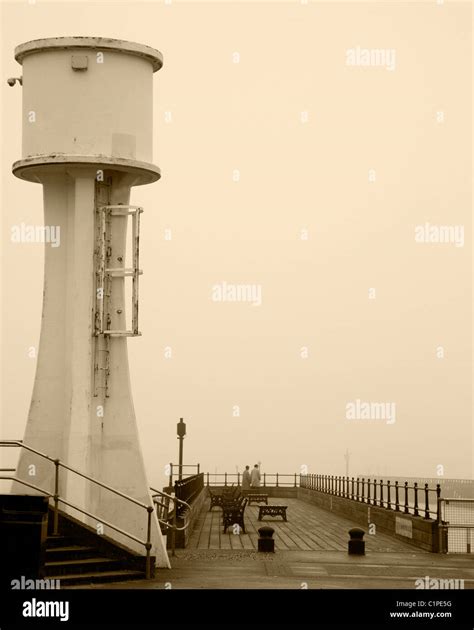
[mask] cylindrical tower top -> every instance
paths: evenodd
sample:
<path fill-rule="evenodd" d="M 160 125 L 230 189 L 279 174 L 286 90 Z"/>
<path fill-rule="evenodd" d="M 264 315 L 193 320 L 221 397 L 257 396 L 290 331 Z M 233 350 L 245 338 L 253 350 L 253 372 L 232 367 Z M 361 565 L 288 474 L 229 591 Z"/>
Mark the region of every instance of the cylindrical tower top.
<path fill-rule="evenodd" d="M 13 165 L 13 172 L 19 177 L 32 181 L 39 181 L 39 174 L 53 165 L 84 164 L 135 172 L 138 177 L 137 183 L 147 183 L 159 179 L 160 171 L 152 162 L 153 73 L 161 68 L 163 61 L 160 51 L 144 45 L 121 40 L 97 37 L 59 37 L 35 40 L 19 45 L 15 50 L 15 58 L 23 67 L 23 132 L 22 159 Z"/>

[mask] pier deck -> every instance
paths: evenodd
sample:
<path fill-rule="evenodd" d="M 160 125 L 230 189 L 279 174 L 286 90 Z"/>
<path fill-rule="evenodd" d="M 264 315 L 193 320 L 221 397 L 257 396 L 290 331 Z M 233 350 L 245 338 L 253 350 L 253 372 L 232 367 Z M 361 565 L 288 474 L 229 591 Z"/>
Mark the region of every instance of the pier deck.
<path fill-rule="evenodd" d="M 415 589 L 416 580 L 427 576 L 440 579 L 464 579 L 464 589 L 474 589 L 474 567 L 472 555 L 453 555 L 427 553 L 384 534 L 366 535 L 366 556 L 349 556 L 347 552 L 348 530 L 357 524 L 349 520 L 297 499 L 269 499 L 270 503 L 288 504 L 288 522 L 270 519 L 258 522 L 258 505 L 247 508 L 245 514 L 247 534 L 223 533 L 221 509 L 215 508 L 209 513 L 209 502 L 205 503 L 186 549 L 178 549 L 175 557 L 170 557 L 172 570 L 158 570 L 154 580 L 90 586 L 93 588 L 130 588 L 161 589 L 170 587 L 174 589 L 297 589 L 301 588 L 318 589 L 370 588 L 375 589 Z M 270 523 L 275 530 L 276 553 L 261 553 L 257 551 L 257 529 L 264 523 Z"/>
<path fill-rule="evenodd" d="M 348 531 L 351 527 L 360 526 L 349 520 L 305 502 L 292 498 L 269 498 L 269 504 L 283 504 L 288 506 L 288 521 L 284 522 L 281 518 L 265 517 L 263 521 L 258 521 L 259 505 L 246 506 L 245 514 L 246 534 L 235 535 L 230 527 L 224 535 L 222 524 L 222 510 L 218 508 L 209 511 L 209 501 L 205 502 L 188 544 L 188 549 L 257 550 L 258 528 L 264 525 L 269 525 L 275 529 L 275 550 L 324 551 L 347 551 Z M 412 546 L 380 533 L 373 535 L 365 534 L 366 550 L 374 552 L 393 552 L 414 551 Z M 369 527 L 363 527 L 367 533 Z"/>

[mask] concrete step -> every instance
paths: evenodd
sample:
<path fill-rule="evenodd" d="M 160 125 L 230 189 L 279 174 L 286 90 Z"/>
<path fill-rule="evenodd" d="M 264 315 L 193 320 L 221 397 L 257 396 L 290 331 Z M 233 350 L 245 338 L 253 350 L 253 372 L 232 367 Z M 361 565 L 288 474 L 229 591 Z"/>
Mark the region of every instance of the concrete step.
<path fill-rule="evenodd" d="M 56 561 L 51 561 L 47 560 L 45 564 L 45 568 L 46 576 L 50 579 L 52 575 L 67 576 L 68 574 L 95 573 L 114 570 L 121 570 L 124 566 L 124 562 L 119 559 L 104 557 L 96 555 L 88 558 L 71 559 Z"/>
<path fill-rule="evenodd" d="M 73 560 L 92 557 L 97 554 L 97 550 L 95 547 L 76 544 L 71 545 L 50 547 L 46 549 L 46 562 L 57 562 L 67 560 Z"/>
<path fill-rule="evenodd" d="M 55 580 L 60 580 L 61 586 L 66 587 L 70 585 L 81 584 L 89 584 L 109 582 L 116 582 L 141 579 L 145 579 L 145 574 L 140 571 L 123 569 L 119 570 L 101 571 L 95 572 L 73 573 L 52 575 L 48 576 L 48 579 Z"/>
<path fill-rule="evenodd" d="M 68 536 L 60 535 L 56 536 L 48 535 L 46 542 L 47 549 L 58 547 L 64 547 L 76 545 L 81 544 L 77 537 L 66 535 Z"/>

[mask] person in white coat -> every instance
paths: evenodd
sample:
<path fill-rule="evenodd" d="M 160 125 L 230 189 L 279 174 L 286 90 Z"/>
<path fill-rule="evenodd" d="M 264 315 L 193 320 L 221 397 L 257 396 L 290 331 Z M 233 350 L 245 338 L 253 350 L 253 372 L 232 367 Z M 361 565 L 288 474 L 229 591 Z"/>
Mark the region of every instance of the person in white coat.
<path fill-rule="evenodd" d="M 256 487 L 260 487 L 260 480 L 261 478 L 259 469 L 258 464 L 255 464 L 254 467 L 251 472 L 250 477 L 250 481 L 251 487 L 255 488 Z"/>

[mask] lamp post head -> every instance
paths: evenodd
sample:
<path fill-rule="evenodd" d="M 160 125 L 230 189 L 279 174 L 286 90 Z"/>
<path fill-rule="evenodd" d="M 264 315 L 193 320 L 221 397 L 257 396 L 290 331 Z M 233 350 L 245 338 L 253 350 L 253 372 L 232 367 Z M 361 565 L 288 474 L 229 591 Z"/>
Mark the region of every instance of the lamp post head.
<path fill-rule="evenodd" d="M 177 431 L 178 437 L 184 437 L 186 434 L 186 425 L 183 420 L 183 418 L 180 418 L 180 422 L 177 425 Z"/>

